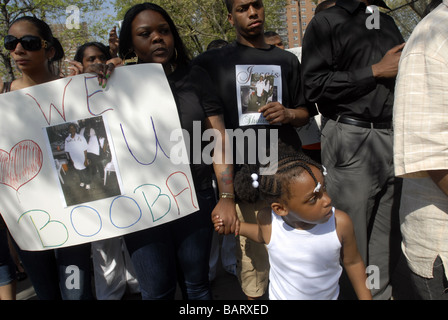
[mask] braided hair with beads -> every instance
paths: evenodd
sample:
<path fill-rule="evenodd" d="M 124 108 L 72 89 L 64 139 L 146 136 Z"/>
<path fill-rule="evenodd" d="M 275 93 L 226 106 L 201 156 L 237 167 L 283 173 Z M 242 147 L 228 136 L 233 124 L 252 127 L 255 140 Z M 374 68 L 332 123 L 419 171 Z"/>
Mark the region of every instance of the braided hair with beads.
<path fill-rule="evenodd" d="M 277 164 L 278 164 L 276 173 L 271 175 L 258 175 L 260 167 L 256 165 L 250 164 L 243 165 L 239 171 L 235 175 L 234 183 L 236 196 L 239 201 L 253 203 L 259 200 L 263 200 L 269 203 L 278 201 L 282 196 L 286 196 L 286 200 L 290 198 L 290 194 L 288 188 L 289 183 L 296 177 L 300 176 L 304 171 L 308 172 L 315 182 L 318 189 L 319 183 L 311 170 L 311 166 L 318 168 L 325 176 L 325 168 L 320 164 L 316 162 L 303 153 L 299 152 L 293 153 L 286 153 L 279 156 Z M 258 183 L 253 187 L 254 177 Z"/>

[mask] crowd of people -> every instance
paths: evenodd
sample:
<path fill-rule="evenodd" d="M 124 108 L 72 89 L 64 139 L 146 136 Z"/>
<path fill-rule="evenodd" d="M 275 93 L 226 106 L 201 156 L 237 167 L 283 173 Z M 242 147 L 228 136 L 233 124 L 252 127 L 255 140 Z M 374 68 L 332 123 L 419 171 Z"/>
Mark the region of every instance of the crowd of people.
<path fill-rule="evenodd" d="M 247 299 L 309 300 L 356 299 L 392 300 L 392 275 L 401 256 L 406 259 L 415 296 L 419 299 L 447 299 L 448 253 L 448 169 L 445 82 L 448 73 L 447 40 L 448 0 L 439 1 L 417 26 L 406 44 L 393 19 L 384 13 L 380 14 L 380 29 L 373 30 L 366 27 L 367 6 L 385 4 L 374 0 L 325 0 L 306 30 L 300 58 L 285 49 L 280 36 L 264 30 L 265 16 L 263 0 L 225 0 L 229 22 L 236 31 L 236 41 L 215 40 L 198 57 L 190 57 L 174 22 L 162 7 L 148 2 L 133 6 L 125 14 L 119 34 L 112 28 L 108 47 L 94 41 L 81 46 L 70 64 L 70 76 L 91 72 L 98 74 L 98 85 L 105 86 L 114 69 L 129 64 L 158 63 L 162 65 L 175 100 L 182 128 L 192 133 L 194 121 L 201 121 L 203 130 L 211 128 L 221 132 L 221 149 L 214 150 L 214 164 L 192 162 L 190 166 L 199 205 L 198 211 L 169 223 L 119 237 L 86 244 L 36 252 L 21 250 L 7 231 L 7 226 L 0 222 L 0 299 L 14 299 L 17 263 L 13 259 L 15 251 L 41 300 L 121 299 L 128 285 L 145 300 L 174 299 L 177 286 L 181 289 L 182 297 L 189 300 L 209 300 L 213 298 L 210 283 L 211 251 L 220 250 L 213 240 L 216 235 L 231 236 L 233 270 Z M 46 23 L 36 17 L 21 17 L 11 25 L 4 42 L 22 75 L 12 82 L 0 83 L 0 93 L 14 91 L 62 78 L 56 65 L 64 58 L 64 50 Z M 248 150 L 254 146 L 244 143 L 243 163 L 238 162 L 234 151 L 232 162 L 225 161 L 231 145 L 225 129 L 254 132 L 258 155 L 278 155 L 268 166 L 261 158 L 251 162 Z M 316 115 L 322 116 L 320 154 L 304 152 L 297 128 L 304 126 Z M 250 125 L 242 124 L 241 117 L 248 110 L 243 98 L 251 89 L 256 97 L 256 111 L 264 121 Z M 70 265 L 77 265 L 81 274 L 80 288 L 74 290 L 63 286 L 68 275 L 63 271 Z M 86 142 L 82 168 L 89 167 Z M 74 125 L 70 130 L 71 138 L 79 135 Z M 371 282 L 367 269 L 375 266 Z M 268 90 L 270 99 L 261 98 Z M 260 139 L 267 132 L 269 140 Z M 277 169 L 266 174 L 273 165 Z"/>

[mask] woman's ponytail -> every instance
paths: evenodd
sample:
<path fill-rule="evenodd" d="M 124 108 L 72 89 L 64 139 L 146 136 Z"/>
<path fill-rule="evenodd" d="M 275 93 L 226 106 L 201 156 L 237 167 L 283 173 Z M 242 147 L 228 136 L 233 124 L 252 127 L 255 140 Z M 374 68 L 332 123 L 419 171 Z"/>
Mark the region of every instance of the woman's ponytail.
<path fill-rule="evenodd" d="M 64 51 L 64 50 L 59 40 L 55 37 L 53 37 L 52 42 L 52 46 L 53 46 L 55 50 L 55 54 L 51 60 L 51 62 L 54 62 L 59 61 L 63 59 L 65 54 Z"/>

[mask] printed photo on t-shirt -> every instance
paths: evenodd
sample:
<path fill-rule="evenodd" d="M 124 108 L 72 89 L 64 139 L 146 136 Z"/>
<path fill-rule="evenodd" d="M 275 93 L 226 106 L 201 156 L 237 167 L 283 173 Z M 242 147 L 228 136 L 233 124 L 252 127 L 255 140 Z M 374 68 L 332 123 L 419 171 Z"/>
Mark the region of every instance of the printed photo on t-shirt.
<path fill-rule="evenodd" d="M 265 105 L 271 102 L 278 102 L 282 103 L 282 92 L 281 67 L 276 65 L 236 65 L 236 84 L 239 119 L 239 126 L 256 125 L 265 125 L 269 123 L 258 110 Z"/>

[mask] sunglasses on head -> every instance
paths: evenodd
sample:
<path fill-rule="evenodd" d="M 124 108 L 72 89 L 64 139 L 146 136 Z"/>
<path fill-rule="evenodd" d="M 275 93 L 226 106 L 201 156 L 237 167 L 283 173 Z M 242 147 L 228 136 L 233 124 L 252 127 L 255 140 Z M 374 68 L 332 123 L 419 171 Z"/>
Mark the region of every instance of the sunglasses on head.
<path fill-rule="evenodd" d="M 30 51 L 36 51 L 41 49 L 42 48 L 47 48 L 48 44 L 47 41 L 44 40 L 37 36 L 28 35 L 24 36 L 21 38 L 15 38 L 17 37 L 11 35 L 7 35 L 4 39 L 4 48 L 11 51 L 15 49 L 18 43 L 21 43 L 22 46 L 25 50 Z"/>

